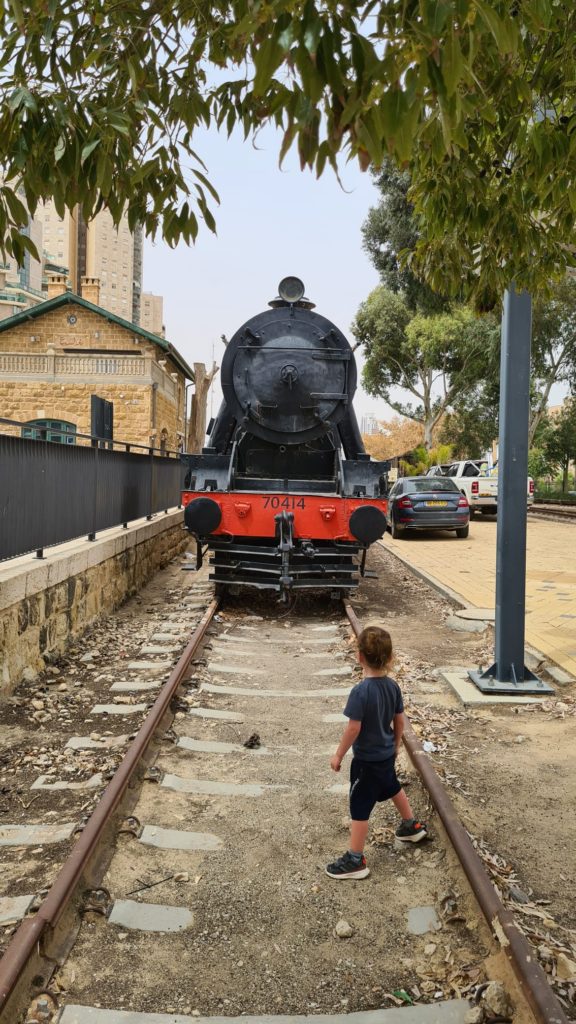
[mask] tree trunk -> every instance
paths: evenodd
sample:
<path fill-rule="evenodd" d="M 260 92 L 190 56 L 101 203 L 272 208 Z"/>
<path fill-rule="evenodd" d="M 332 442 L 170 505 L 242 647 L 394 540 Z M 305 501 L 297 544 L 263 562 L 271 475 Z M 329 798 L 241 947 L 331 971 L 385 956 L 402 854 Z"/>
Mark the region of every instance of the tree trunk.
<path fill-rule="evenodd" d="M 207 399 L 210 386 L 219 369 L 214 362 L 212 368 L 208 373 L 204 363 L 194 363 L 194 393 L 192 398 L 190 418 L 188 426 L 186 450 L 190 453 L 200 453 L 203 447 L 206 433 L 207 407 Z"/>

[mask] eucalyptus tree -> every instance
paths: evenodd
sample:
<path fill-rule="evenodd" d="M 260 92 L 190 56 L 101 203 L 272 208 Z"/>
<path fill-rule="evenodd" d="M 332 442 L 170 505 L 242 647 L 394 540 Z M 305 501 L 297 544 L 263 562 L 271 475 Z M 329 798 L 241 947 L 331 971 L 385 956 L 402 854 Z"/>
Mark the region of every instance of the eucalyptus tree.
<path fill-rule="evenodd" d="M 411 175 L 410 197 L 420 228 L 412 267 L 439 292 L 470 295 L 481 309 L 493 305 L 511 281 L 534 291 L 575 263 L 572 239 L 576 197 L 576 49 L 576 6 L 569 0 L 326 0 L 40 0 L 7 0 L 0 10 L 0 163 L 5 179 L 0 191 L 0 239 L 5 249 L 20 258 L 32 246 L 25 233 L 27 214 L 41 200 L 52 196 L 60 213 L 81 203 L 85 218 L 107 206 L 117 224 L 126 207 L 131 227 L 140 221 L 148 233 L 160 232 L 169 244 L 195 239 L 200 218 L 213 228 L 215 194 L 194 139 L 199 126 L 216 126 L 230 132 L 238 125 L 248 138 L 267 122 L 281 129 L 280 159 L 295 145 L 302 165 L 319 174 L 342 157 L 358 160 L 363 168 L 380 165 L 386 155 Z"/>

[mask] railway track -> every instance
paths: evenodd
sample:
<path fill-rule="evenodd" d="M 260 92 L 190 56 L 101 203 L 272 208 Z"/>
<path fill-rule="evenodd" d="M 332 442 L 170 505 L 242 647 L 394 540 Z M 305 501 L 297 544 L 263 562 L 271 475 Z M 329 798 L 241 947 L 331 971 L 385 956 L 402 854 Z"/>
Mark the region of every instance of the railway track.
<path fill-rule="evenodd" d="M 563 520 L 576 520 L 576 506 L 546 505 L 535 504 L 530 507 L 530 516 L 536 516 L 539 518 L 543 518 Z"/>
<path fill-rule="evenodd" d="M 393 815 L 389 815 L 388 837 L 371 851 L 372 882 L 339 887 L 324 876 L 324 863 L 345 848 L 345 781 L 325 769 L 340 729 L 342 702 L 356 676 L 349 631 L 360 625 L 349 604 L 340 611 L 316 609 L 294 616 L 267 611 L 260 617 L 226 607 L 215 620 L 217 605 L 201 583 L 190 601 L 200 621 L 36 913 L 25 917 L 0 963 L 0 1023 L 53 1021 L 62 1024 L 187 1024 L 199 1017 L 233 1017 L 245 1014 L 332 1014 L 391 1005 L 389 992 L 405 991 L 415 951 L 429 950 L 430 978 L 412 977 L 412 997 L 446 1003 L 446 1020 L 463 1021 L 463 1004 L 453 997 L 470 995 L 484 975 L 485 954 L 496 936 L 511 962 L 537 1021 L 562 1024 L 567 1020 L 513 917 L 505 911 L 414 732 L 407 730 L 404 775 L 413 802 L 423 814 L 429 796 L 438 816 L 432 819 L 434 842 L 415 849 L 396 849 L 390 838 Z M 439 893 L 457 921 L 438 925 L 453 932 L 462 955 L 454 964 L 452 983 L 439 989 L 434 977 L 433 957 L 445 953 L 441 940 L 406 932 L 405 921 L 415 903 L 429 910 Z M 478 911 L 462 880 L 463 867 L 491 929 L 466 927 Z M 341 918 L 352 920 L 355 934 L 353 947 L 332 936 Z M 460 862 L 444 839 L 438 819 L 447 831 Z"/>

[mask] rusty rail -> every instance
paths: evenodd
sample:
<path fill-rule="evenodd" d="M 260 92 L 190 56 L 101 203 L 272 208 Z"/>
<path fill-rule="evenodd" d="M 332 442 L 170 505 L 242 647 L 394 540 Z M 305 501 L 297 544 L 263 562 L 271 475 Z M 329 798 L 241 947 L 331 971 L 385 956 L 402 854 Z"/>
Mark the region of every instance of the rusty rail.
<path fill-rule="evenodd" d="M 0 1016 L 7 1007 L 8 1002 L 36 949 L 46 932 L 54 929 L 65 910 L 111 818 L 119 804 L 170 704 L 200 643 L 219 606 L 219 599 L 215 598 L 211 602 L 128 750 L 88 821 L 77 842 L 61 868 L 49 892 L 35 915 L 23 921 L 0 961 Z"/>
<path fill-rule="evenodd" d="M 568 1019 L 549 985 L 546 974 L 538 962 L 535 951 L 517 925 L 512 913 L 506 909 L 498 896 L 470 839 L 442 783 L 411 725 L 407 722 L 403 739 L 412 763 L 418 772 L 444 826 L 486 920 L 511 964 L 538 1024 L 569 1024 Z M 345 600 L 344 607 L 351 626 L 356 636 L 361 632 L 362 626 L 350 603 Z"/>

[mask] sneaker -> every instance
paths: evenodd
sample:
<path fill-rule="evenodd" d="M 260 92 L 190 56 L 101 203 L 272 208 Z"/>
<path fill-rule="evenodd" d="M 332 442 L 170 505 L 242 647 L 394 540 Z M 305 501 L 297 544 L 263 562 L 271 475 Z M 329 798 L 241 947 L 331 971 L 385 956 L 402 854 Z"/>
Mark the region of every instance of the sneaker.
<path fill-rule="evenodd" d="M 426 823 L 415 820 L 410 824 L 404 822 L 395 830 L 395 835 L 398 840 L 405 842 L 418 842 L 425 838 L 428 834 Z"/>
<path fill-rule="evenodd" d="M 365 878 L 370 874 L 370 870 L 367 866 L 365 857 L 363 855 L 360 862 L 351 857 L 350 853 L 346 852 L 345 854 L 332 863 L 328 864 L 325 870 L 330 877 L 336 879 L 344 879 L 351 878 L 360 879 Z"/>

